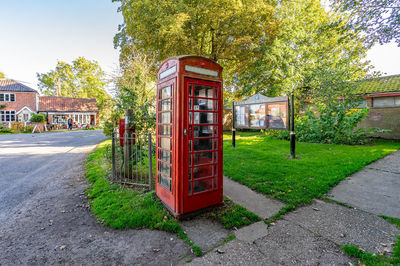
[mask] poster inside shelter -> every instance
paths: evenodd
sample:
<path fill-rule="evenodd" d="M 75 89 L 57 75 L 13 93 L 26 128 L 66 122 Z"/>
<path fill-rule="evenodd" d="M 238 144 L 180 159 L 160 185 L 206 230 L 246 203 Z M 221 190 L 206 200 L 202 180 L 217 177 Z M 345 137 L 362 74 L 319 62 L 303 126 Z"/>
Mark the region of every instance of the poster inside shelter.
<path fill-rule="evenodd" d="M 287 128 L 287 115 L 288 110 L 286 102 L 281 102 L 277 103 L 269 103 L 267 109 L 268 125 L 268 129 L 282 129 Z"/>

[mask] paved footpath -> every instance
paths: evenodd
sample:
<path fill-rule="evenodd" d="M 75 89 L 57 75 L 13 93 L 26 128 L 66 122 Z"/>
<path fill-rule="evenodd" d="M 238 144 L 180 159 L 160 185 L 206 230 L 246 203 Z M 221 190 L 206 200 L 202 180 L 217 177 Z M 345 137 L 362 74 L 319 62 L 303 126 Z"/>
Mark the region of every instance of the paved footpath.
<path fill-rule="evenodd" d="M 392 217 L 400 218 L 400 150 L 386 157 L 369 165 L 362 170 L 354 174 L 342 182 L 331 191 L 329 197 L 333 199 L 367 211 L 376 214 L 381 214 Z"/>
<path fill-rule="evenodd" d="M 352 244 L 371 252 L 391 255 L 396 237 L 400 232 L 398 228 L 373 213 L 367 208 L 351 208 L 333 203 L 315 199 L 311 205 L 301 207 L 285 215 L 269 226 L 262 221 L 240 229 L 234 232 L 236 238 L 224 245 L 213 249 L 202 257 L 193 259 L 191 265 L 214 265 L 218 264 L 237 265 L 275 265 L 280 264 L 315 265 L 348 265 L 355 264 L 359 262 L 343 253 L 341 246 L 348 244 Z M 234 202 L 240 204 L 265 219 L 274 216 L 284 204 L 267 198 L 234 181 L 224 178 L 224 194 Z M 390 179 L 397 185 L 396 181 L 390 178 L 395 172 L 400 173 L 399 151 L 397 153 L 371 165 L 353 176 L 369 170 L 371 166 L 388 175 L 382 178 L 386 182 L 381 182 L 384 187 L 389 186 Z M 392 192 L 385 194 L 396 202 L 395 190 L 386 190 Z M 395 216 L 393 208 L 387 208 L 386 214 Z M 379 191 L 379 184 L 374 182 L 375 191 Z M 375 200 L 382 200 L 377 192 Z M 347 203 L 352 204 L 351 198 Z M 352 187 L 355 191 L 357 186 Z M 380 206 L 378 202 L 374 204 Z"/>

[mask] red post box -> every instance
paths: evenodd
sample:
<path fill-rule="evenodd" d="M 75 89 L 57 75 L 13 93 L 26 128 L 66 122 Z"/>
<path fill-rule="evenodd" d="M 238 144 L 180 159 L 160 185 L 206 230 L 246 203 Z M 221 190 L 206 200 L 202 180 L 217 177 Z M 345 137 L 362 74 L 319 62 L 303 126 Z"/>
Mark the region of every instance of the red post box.
<path fill-rule="evenodd" d="M 133 124 L 131 128 L 126 128 L 126 118 L 122 119 L 119 119 L 119 134 L 120 146 L 124 146 L 124 143 L 126 143 L 129 141 L 124 141 L 124 137 L 125 133 L 126 130 L 130 130 L 130 133 L 135 133 L 135 125 Z M 135 142 L 135 138 L 136 138 L 135 134 L 131 134 L 133 135 L 128 136 L 128 139 L 130 139 L 132 145 L 133 144 L 134 146 Z"/>
<path fill-rule="evenodd" d="M 175 217 L 187 213 L 222 203 L 223 199 L 223 142 L 222 134 L 223 127 L 222 120 L 223 116 L 222 67 L 212 60 L 197 56 L 180 56 L 167 59 L 163 62 L 158 71 L 157 95 L 156 164 L 156 194 Z"/>

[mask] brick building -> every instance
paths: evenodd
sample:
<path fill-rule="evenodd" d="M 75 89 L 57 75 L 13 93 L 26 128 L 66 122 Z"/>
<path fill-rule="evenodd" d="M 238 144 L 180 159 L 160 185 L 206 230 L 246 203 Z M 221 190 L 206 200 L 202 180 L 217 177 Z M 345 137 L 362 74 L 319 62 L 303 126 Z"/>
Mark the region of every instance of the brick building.
<path fill-rule="evenodd" d="M 39 96 L 38 112 L 46 115 L 49 124 L 65 124 L 68 118 L 73 118 L 74 124 L 79 125 L 87 124 L 92 125 L 99 125 L 99 119 L 98 108 L 96 99 L 60 97 L 50 96 Z"/>
<path fill-rule="evenodd" d="M 363 128 L 373 128 L 388 129 L 392 131 L 388 133 L 377 134 L 374 136 L 390 139 L 400 139 L 400 75 L 393 75 L 372 79 L 364 81 L 358 93 L 364 96 L 364 104 L 370 107 L 367 118 L 362 121 L 360 127 Z"/>
<path fill-rule="evenodd" d="M 48 124 L 52 125 L 57 124 L 65 125 L 67 119 L 72 118 L 77 125 L 99 125 L 99 113 L 96 99 L 76 98 L 45 96 L 40 96 L 37 91 L 12 79 L 0 79 L 0 105 L 6 105 L 3 109 L 0 110 L 0 124 L 10 125 L 10 123 L 16 121 L 25 122 L 29 121 L 33 113 L 42 113 L 46 115 Z"/>
<path fill-rule="evenodd" d="M 0 122 L 29 121 L 31 114 L 37 112 L 38 97 L 39 95 L 37 91 L 33 89 L 15 81 L 11 79 L 0 79 L 0 104 L 6 106 L 0 110 Z"/>

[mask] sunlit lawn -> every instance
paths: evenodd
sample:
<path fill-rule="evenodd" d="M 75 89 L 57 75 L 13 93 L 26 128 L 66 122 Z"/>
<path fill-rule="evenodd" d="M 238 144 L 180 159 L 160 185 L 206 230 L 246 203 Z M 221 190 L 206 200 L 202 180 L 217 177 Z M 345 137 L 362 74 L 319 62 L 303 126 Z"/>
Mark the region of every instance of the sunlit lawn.
<path fill-rule="evenodd" d="M 231 135 L 224 135 L 224 174 L 237 181 L 255 190 L 294 206 L 311 202 L 311 198 L 321 197 L 342 180 L 351 174 L 363 168 L 368 164 L 393 152 L 400 149 L 400 142 L 382 141 L 376 141 L 371 145 L 354 146 L 304 143 L 296 143 L 296 154 L 298 159 L 293 160 L 287 159 L 290 152 L 288 141 L 277 140 L 260 134 L 241 133 L 236 139 L 236 148 L 232 148 Z"/>

